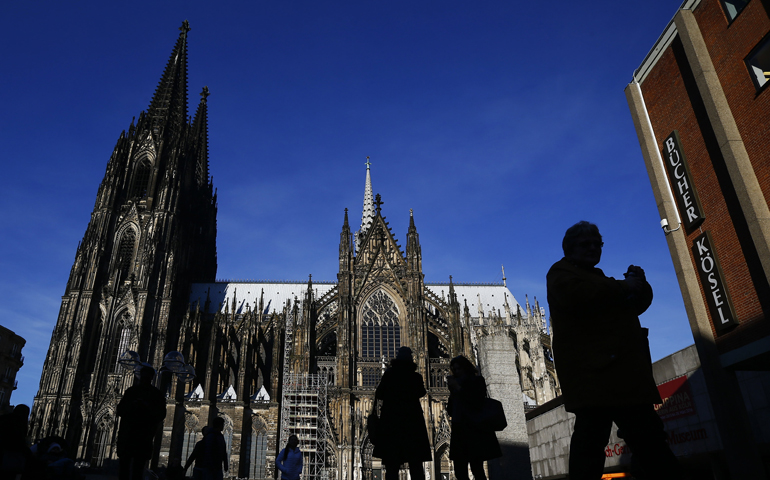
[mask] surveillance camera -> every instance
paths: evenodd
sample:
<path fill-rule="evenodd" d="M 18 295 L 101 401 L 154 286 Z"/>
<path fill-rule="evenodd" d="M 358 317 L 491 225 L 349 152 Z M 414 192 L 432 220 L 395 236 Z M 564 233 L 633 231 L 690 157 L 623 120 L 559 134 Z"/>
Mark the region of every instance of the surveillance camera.
<path fill-rule="evenodd" d="M 662 227 L 664 229 L 668 227 L 668 222 L 665 218 L 660 221 L 661 229 Z"/>

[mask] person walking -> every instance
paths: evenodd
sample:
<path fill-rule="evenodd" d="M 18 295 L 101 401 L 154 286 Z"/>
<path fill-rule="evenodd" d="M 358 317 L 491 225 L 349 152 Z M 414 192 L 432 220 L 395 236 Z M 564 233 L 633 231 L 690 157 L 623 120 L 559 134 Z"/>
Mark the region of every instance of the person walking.
<path fill-rule="evenodd" d="M 118 435 L 117 446 L 117 454 L 119 458 L 119 480 L 142 480 L 145 465 L 152 455 L 154 437 L 160 423 L 166 416 L 166 404 L 164 395 L 151 384 L 156 371 L 150 366 L 143 366 L 139 374 L 139 383 L 127 389 L 117 407 L 117 414 L 121 419 Z"/>
<path fill-rule="evenodd" d="M 605 459 L 604 450 L 610 435 L 613 422 L 632 451 L 632 464 L 640 470 L 634 474 L 638 478 L 661 480 L 681 478 L 681 467 L 668 446 L 662 421 L 653 409 L 661 400 L 653 375 L 646 328 L 642 328 L 638 317 L 651 305 L 653 293 L 642 268 L 634 265 L 628 266 L 624 281 L 605 276 L 601 269 L 595 267 L 600 261 L 604 243 L 596 225 L 582 221 L 567 229 L 562 243 L 564 257 L 553 265 L 547 275 L 547 292 L 552 321 L 554 363 L 561 385 L 566 411 L 575 413 L 575 424 L 570 446 L 569 473 L 572 480 L 597 480 L 602 477 Z"/>
<path fill-rule="evenodd" d="M 299 438 L 295 435 L 291 435 L 288 439 L 286 447 L 280 452 L 276 459 L 276 467 L 281 473 L 281 480 L 299 480 L 303 467 L 303 455 L 299 447 Z"/>
<path fill-rule="evenodd" d="M 205 444 L 206 446 L 205 438 L 212 432 L 212 427 L 207 425 L 202 428 L 201 432 L 203 438 L 195 444 L 193 451 L 187 460 L 183 468 L 183 473 L 186 473 L 190 466 L 195 462 L 195 467 L 193 467 L 193 480 L 207 480 L 208 473 L 206 464 L 205 466 Z"/>
<path fill-rule="evenodd" d="M 447 377 L 447 383 L 450 391 L 450 395 L 447 405 L 447 410 L 452 422 L 449 457 L 453 462 L 456 478 L 460 480 L 469 480 L 468 470 L 469 466 L 475 480 L 486 480 L 486 475 L 484 469 L 484 461 L 503 456 L 494 430 L 481 429 L 472 419 L 472 413 L 481 411 L 487 393 L 486 384 L 484 378 L 477 374 L 477 370 L 467 358 L 461 355 L 450 360 L 451 376 Z"/>
<path fill-rule="evenodd" d="M 397 480 L 399 476 L 399 467 L 408 462 L 411 480 L 423 480 L 425 476 L 422 463 L 432 459 L 424 415 L 419 399 L 427 394 L 421 375 L 416 372 L 417 367 L 412 358 L 412 351 L 407 347 L 401 347 L 397 352 L 396 358 L 392 360 L 390 366 L 384 373 L 375 393 L 375 400 L 383 400 L 378 430 L 378 441 L 374 448 L 372 455 L 383 460 L 386 470 L 386 480 Z"/>

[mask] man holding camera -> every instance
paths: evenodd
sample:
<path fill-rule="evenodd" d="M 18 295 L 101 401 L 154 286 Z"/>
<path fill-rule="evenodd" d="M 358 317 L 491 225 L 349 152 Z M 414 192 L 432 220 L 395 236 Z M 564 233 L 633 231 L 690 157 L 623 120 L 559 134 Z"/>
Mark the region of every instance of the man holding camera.
<path fill-rule="evenodd" d="M 574 480 L 599 480 L 603 473 L 606 448 L 613 422 L 619 427 L 619 434 L 631 448 L 636 478 L 674 479 L 681 475 L 679 464 L 667 444 L 662 422 L 654 410 L 654 405 L 662 402 L 653 377 L 646 328 L 642 328 L 638 318 L 651 304 L 653 295 L 642 268 L 634 265 L 629 266 L 623 281 L 608 277 L 596 266 L 601 258 L 603 243 L 597 226 L 583 220 L 568 229 L 562 243 L 565 257 L 551 267 L 547 275 L 547 285 L 553 335 L 553 355 L 562 390 L 565 408 L 576 415 L 569 460 L 570 478 Z"/>

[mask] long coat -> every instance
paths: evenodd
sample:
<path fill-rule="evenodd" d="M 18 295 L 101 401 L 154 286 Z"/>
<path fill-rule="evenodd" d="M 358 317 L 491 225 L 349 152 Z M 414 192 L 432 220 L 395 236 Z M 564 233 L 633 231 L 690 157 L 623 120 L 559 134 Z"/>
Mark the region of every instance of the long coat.
<path fill-rule="evenodd" d="M 468 419 L 468 413 L 480 411 L 486 394 L 486 384 L 483 376 L 466 376 L 457 378 L 459 388 L 455 390 L 450 389 L 450 395 L 447 406 L 447 410 L 452 420 L 452 426 L 450 442 L 449 458 L 453 460 L 480 461 L 501 457 L 502 453 L 495 432 L 491 430 L 480 430 Z"/>
<path fill-rule="evenodd" d="M 117 452 L 119 457 L 128 457 L 149 458 L 152 454 L 153 440 L 159 424 L 166 416 L 166 403 L 164 395 L 152 385 L 145 385 L 140 383 L 127 389 L 117 407 L 117 413 L 121 418 L 120 428 L 118 433 Z"/>
<path fill-rule="evenodd" d="M 571 411 L 586 407 L 617 406 L 657 403 L 661 401 L 653 376 L 646 328 L 641 327 L 638 316 L 648 308 L 652 301 L 652 287 L 645 281 L 641 288 L 632 290 L 626 281 L 605 276 L 600 268 L 581 268 L 564 258 L 552 266 L 547 275 L 547 291 L 552 323 L 554 362 L 561 386 L 566 410 Z"/>
<path fill-rule="evenodd" d="M 393 360 L 389 369 L 385 371 L 375 393 L 375 398 L 383 401 L 381 410 L 378 434 L 379 439 L 373 451 L 372 456 L 382 459 L 384 463 L 403 463 L 419 461 L 430 461 L 432 457 L 424 415 L 419 399 L 426 394 L 422 376 L 416 372 L 416 366 L 413 362 Z"/>

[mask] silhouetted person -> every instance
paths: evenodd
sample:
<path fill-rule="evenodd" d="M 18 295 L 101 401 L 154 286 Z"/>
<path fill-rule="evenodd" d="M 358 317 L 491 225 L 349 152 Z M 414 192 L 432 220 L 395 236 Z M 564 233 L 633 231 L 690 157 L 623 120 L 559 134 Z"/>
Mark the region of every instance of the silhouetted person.
<path fill-rule="evenodd" d="M 204 438 L 196 444 L 193 452 L 185 465 L 185 471 L 189 468 L 190 464 L 195 460 L 195 466 L 193 473 L 195 479 L 212 480 L 223 480 L 223 469 L 227 473 L 229 465 L 226 443 L 222 432 L 224 429 L 225 422 L 223 417 L 215 417 L 211 426 L 204 427 L 203 432 Z"/>
<path fill-rule="evenodd" d="M 30 410 L 27 405 L 20 404 L 15 407 L 12 412 L 0 416 L 0 480 L 10 479 L 14 479 L 16 475 L 23 472 L 27 461 L 31 459 L 32 455 L 26 439 L 27 425 Z"/>
<path fill-rule="evenodd" d="M 166 404 L 164 395 L 152 384 L 155 372 L 152 367 L 145 366 L 140 369 L 139 383 L 127 389 L 117 407 L 117 415 L 121 417 L 120 428 L 118 433 L 117 450 L 120 464 L 119 473 L 120 480 L 141 480 L 146 463 L 152 455 L 153 439 L 160 423 L 166 416 Z"/>
<path fill-rule="evenodd" d="M 205 459 L 204 460 L 205 440 L 206 436 L 210 434 L 213 428 L 209 426 L 204 426 L 201 431 L 203 438 L 197 442 L 192 452 L 186 462 L 183 469 L 185 473 L 194 462 L 195 466 L 193 469 L 193 480 L 202 480 L 206 477 L 208 468 L 204 465 Z"/>
<path fill-rule="evenodd" d="M 667 444 L 662 421 L 654 410 L 654 404 L 662 403 L 653 376 L 646 328 L 642 328 L 637 317 L 651 305 L 653 294 L 641 267 L 630 265 L 623 281 L 608 277 L 596 266 L 601 258 L 603 242 L 597 226 L 582 220 L 568 229 L 562 243 L 565 257 L 553 265 L 547 275 L 547 291 L 552 320 L 554 361 L 561 385 L 565 408 L 576 416 L 569 457 L 570 478 L 574 480 L 599 480 L 603 473 L 606 447 L 614 420 L 632 451 L 633 459 L 644 471 L 636 478 L 665 479 L 682 478 L 679 464 Z"/>
<path fill-rule="evenodd" d="M 411 480 L 421 480 L 425 478 L 422 462 L 432 459 L 425 421 L 419 399 L 426 394 L 422 376 L 415 371 L 417 367 L 412 358 L 412 351 L 407 347 L 401 347 L 398 351 L 395 359 L 391 361 L 390 367 L 385 371 L 375 394 L 375 398 L 383 401 L 378 430 L 379 439 L 371 455 L 381 459 L 386 468 L 386 480 L 397 480 L 400 466 L 405 463 L 409 464 Z"/>
<path fill-rule="evenodd" d="M 450 392 L 447 409 L 452 421 L 449 456 L 453 461 L 456 478 L 460 480 L 469 480 L 468 470 L 469 464 L 475 480 L 487 480 L 483 466 L 484 461 L 503 456 L 494 430 L 480 429 L 471 419 L 469 414 L 481 411 L 487 393 L 485 379 L 477 374 L 477 370 L 467 358 L 461 355 L 452 359 L 449 366 L 453 375 L 446 378 Z"/>
<path fill-rule="evenodd" d="M 299 447 L 299 438 L 295 435 L 291 435 L 288 439 L 286 447 L 281 451 L 276 459 L 276 467 L 281 473 L 281 480 L 299 480 L 303 467 L 303 455 Z"/>

